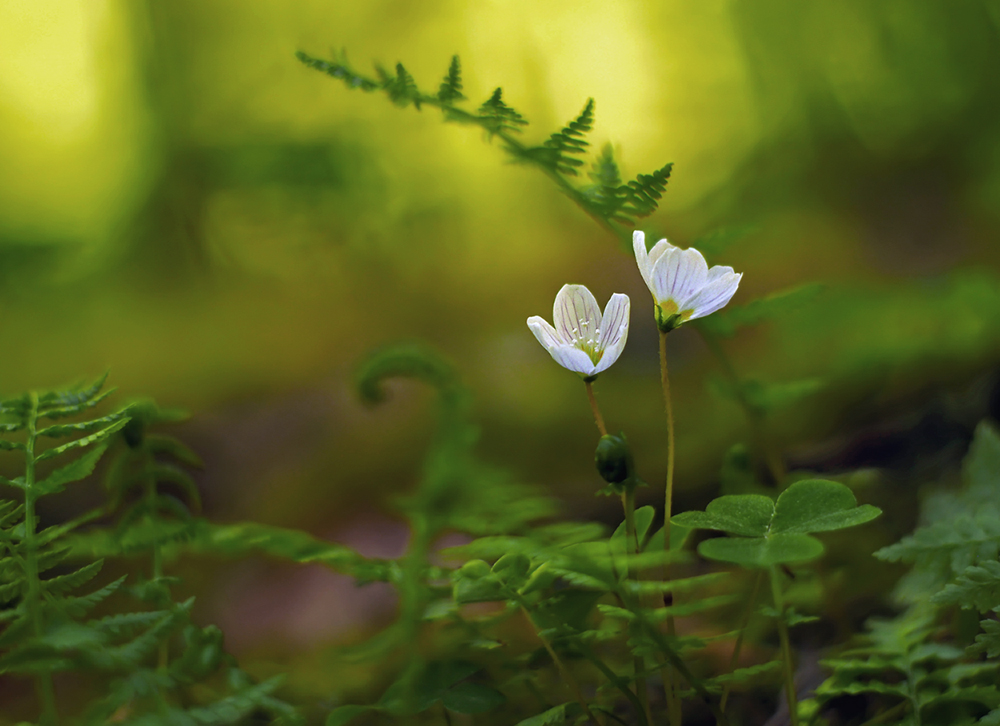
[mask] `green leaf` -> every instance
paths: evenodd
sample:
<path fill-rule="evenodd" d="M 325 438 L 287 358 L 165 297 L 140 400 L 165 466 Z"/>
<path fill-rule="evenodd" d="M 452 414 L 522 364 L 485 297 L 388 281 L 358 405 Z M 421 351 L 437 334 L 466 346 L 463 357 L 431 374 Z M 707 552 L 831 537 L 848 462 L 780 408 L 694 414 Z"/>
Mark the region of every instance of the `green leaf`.
<path fill-rule="evenodd" d="M 92 474 L 98 462 L 107 448 L 107 444 L 102 444 L 67 465 L 55 470 L 44 479 L 36 483 L 32 489 L 42 495 L 53 494 L 62 491 L 66 484 L 81 480 Z"/>
<path fill-rule="evenodd" d="M 983 632 L 976 636 L 974 645 L 970 646 L 969 651 L 973 653 L 985 651 L 988 658 L 995 658 L 1000 656 L 1000 621 L 989 619 L 984 619 L 980 623 Z"/>
<path fill-rule="evenodd" d="M 974 608 L 983 613 L 1000 608 L 1000 561 L 986 560 L 979 565 L 966 568 L 954 583 L 949 584 L 940 592 L 934 594 L 931 598 L 932 603 L 942 605 L 956 605 L 969 609 Z"/>
<path fill-rule="evenodd" d="M 103 565 L 104 559 L 89 564 L 71 573 L 40 581 L 45 591 L 51 594 L 56 594 L 63 593 L 76 588 L 93 578 L 99 573 Z"/>
<path fill-rule="evenodd" d="M 554 726 L 558 724 L 564 724 L 568 718 L 580 708 L 576 702 L 571 702 L 562 704 L 547 710 L 541 713 L 518 722 L 515 726 Z"/>
<path fill-rule="evenodd" d="M 853 492 L 843 484 L 826 480 L 811 479 L 795 482 L 779 496 L 774 508 L 774 515 L 770 528 L 771 533 L 807 533 L 829 531 L 851 527 L 870 521 L 881 514 L 881 510 L 871 505 L 858 506 Z"/>
<path fill-rule="evenodd" d="M 61 424 L 49 426 L 38 431 L 37 435 L 52 438 L 58 438 L 96 430 L 107 424 L 111 424 L 128 416 L 129 409 L 125 408 L 120 411 L 113 413 L 103 417 L 83 422 L 71 424 Z"/>
<path fill-rule="evenodd" d="M 93 434 L 47 450 L 37 457 L 35 461 L 40 461 L 48 459 L 74 449 L 88 446 L 102 441 L 121 429 L 128 423 L 129 419 L 125 418 L 119 420 L 113 424 Z"/>
<path fill-rule="evenodd" d="M 506 697 L 496 689 L 476 683 L 467 682 L 458 684 L 444 693 L 442 700 L 443 705 L 448 709 L 457 713 L 466 714 L 474 714 L 485 713 L 500 707 L 506 703 Z"/>
<path fill-rule="evenodd" d="M 700 554 L 709 559 L 724 561 L 747 567 L 765 568 L 781 564 L 788 564 L 804 562 L 818 558 L 823 554 L 824 548 L 822 542 L 808 535 L 799 533 L 797 534 L 778 534 L 765 538 L 716 538 L 703 541 L 698 548 Z"/>
<path fill-rule="evenodd" d="M 377 710 L 376 707 L 363 705 L 344 705 L 336 708 L 329 713 L 325 722 L 325 726 L 343 726 L 356 718 L 356 717 L 374 710 Z"/>
<path fill-rule="evenodd" d="M 670 523 L 696 529 L 710 529 L 721 530 L 731 534 L 754 537 L 766 535 L 775 512 L 775 503 L 769 498 L 762 495 L 726 495 L 711 501 L 704 512 L 687 512 L 673 516 Z"/>
<path fill-rule="evenodd" d="M 54 408 L 44 408 L 40 410 L 38 415 L 40 419 L 56 419 L 78 414 L 97 405 L 117 390 L 112 388 L 94 397 L 79 403 L 71 405 L 62 406 Z"/>

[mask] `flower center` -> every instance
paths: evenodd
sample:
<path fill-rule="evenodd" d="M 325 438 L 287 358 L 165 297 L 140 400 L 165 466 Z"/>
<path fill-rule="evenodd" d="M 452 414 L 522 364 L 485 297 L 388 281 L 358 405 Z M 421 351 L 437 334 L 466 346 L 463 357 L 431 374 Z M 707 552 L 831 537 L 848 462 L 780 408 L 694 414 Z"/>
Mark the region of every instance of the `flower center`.
<path fill-rule="evenodd" d="M 592 321 L 586 320 L 580 322 L 580 328 L 572 331 L 575 339 L 574 346 L 586 353 L 594 365 L 597 365 L 603 355 L 603 350 L 599 344 L 601 332 L 599 327 L 592 327 Z"/>

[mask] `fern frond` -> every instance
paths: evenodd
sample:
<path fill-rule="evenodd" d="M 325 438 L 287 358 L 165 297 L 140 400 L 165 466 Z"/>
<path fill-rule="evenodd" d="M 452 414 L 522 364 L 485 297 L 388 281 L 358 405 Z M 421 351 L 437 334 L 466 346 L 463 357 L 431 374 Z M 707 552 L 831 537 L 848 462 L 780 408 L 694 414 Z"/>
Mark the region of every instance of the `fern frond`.
<path fill-rule="evenodd" d="M 380 87 L 379 83 L 356 72 L 351 68 L 346 58 L 346 54 L 342 52 L 338 61 L 330 62 L 314 58 L 303 52 L 299 51 L 294 55 L 304 64 L 341 80 L 351 89 L 358 89 L 369 92 L 376 90 Z"/>
<path fill-rule="evenodd" d="M 559 132 L 553 133 L 543 146 L 555 152 L 554 165 L 557 170 L 564 174 L 577 176 L 576 168 L 585 164 L 582 160 L 566 156 L 566 154 L 584 154 L 589 144 L 583 137 L 593 129 L 595 99 L 589 98 L 582 112 L 578 116 Z"/>
<path fill-rule="evenodd" d="M 931 602 L 940 605 L 958 605 L 964 608 L 974 608 L 983 613 L 1000 609 L 1000 560 L 985 560 L 981 564 L 968 567 L 960 574 L 955 582 L 947 585 L 945 589 L 931 597 Z"/>
<path fill-rule="evenodd" d="M 35 483 L 34 490 L 40 496 L 62 492 L 66 484 L 81 480 L 91 475 L 107 448 L 107 443 L 95 448 L 64 466 L 55 470 L 45 478 Z"/>
<path fill-rule="evenodd" d="M 64 598 L 58 602 L 58 608 L 63 612 L 72 617 L 81 617 L 120 589 L 128 576 L 123 576 L 88 594 L 88 595 Z"/>
<path fill-rule="evenodd" d="M 42 461 L 62 454 L 78 448 L 83 448 L 102 441 L 106 439 L 116 432 L 125 427 L 129 420 L 128 418 L 123 418 L 91 435 L 48 449 L 36 457 L 35 461 Z"/>
<path fill-rule="evenodd" d="M 640 174 L 626 185 L 620 188 L 622 201 L 621 209 L 616 218 L 629 224 L 633 224 L 637 219 L 648 216 L 657 210 L 659 201 L 666 189 L 672 168 L 671 162 L 651 174 Z"/>
<path fill-rule="evenodd" d="M 121 613 L 94 620 L 88 622 L 87 626 L 106 635 L 113 637 L 119 637 L 130 635 L 141 628 L 148 628 L 171 614 L 169 611 L 159 610 L 141 612 Z"/>
<path fill-rule="evenodd" d="M 519 113 L 502 100 L 502 88 L 498 87 L 493 93 L 491 97 L 480 106 L 477 116 L 481 123 L 491 137 L 498 134 L 509 133 L 521 133 L 521 127 L 528 125 L 528 121 Z"/>
<path fill-rule="evenodd" d="M 401 107 L 406 107 L 412 103 L 419 111 L 422 99 L 421 94 L 413 78 L 401 63 L 397 63 L 395 69 L 395 75 L 391 75 L 381 67 L 375 68 L 381 80 L 381 86 L 387 93 L 394 104 Z"/>
<path fill-rule="evenodd" d="M 448 71 L 441 84 L 437 96 L 438 100 L 446 104 L 450 104 L 456 101 L 465 100 L 466 98 L 462 93 L 463 86 L 461 78 L 461 69 L 460 60 L 458 55 L 453 55 Z"/>
<path fill-rule="evenodd" d="M 82 567 L 71 573 L 55 577 L 45 580 L 41 580 L 41 584 L 44 590 L 51 595 L 55 595 L 63 593 L 76 588 L 90 580 L 98 574 L 103 566 L 104 560 L 102 559 Z"/>
<path fill-rule="evenodd" d="M 114 387 L 93 397 L 78 403 L 50 408 L 39 409 L 38 415 L 40 419 L 57 419 L 79 414 L 87 410 L 95 407 L 116 391 Z"/>
<path fill-rule="evenodd" d="M 80 433 L 84 433 L 97 430 L 108 424 L 114 423 L 129 416 L 129 409 L 126 408 L 109 415 L 83 422 L 71 424 L 58 424 L 49 426 L 38 430 L 37 435 L 52 438 L 59 438 Z"/>

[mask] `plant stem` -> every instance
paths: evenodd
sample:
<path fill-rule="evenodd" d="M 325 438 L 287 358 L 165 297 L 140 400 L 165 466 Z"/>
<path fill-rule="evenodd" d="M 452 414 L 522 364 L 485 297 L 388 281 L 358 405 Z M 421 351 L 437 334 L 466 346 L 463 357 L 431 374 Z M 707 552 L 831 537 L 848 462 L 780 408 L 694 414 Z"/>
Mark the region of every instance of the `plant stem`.
<path fill-rule="evenodd" d="M 799 726 L 797 707 L 797 700 L 794 682 L 794 676 L 787 624 L 784 617 L 784 606 L 781 594 L 780 576 L 777 567 L 771 566 L 770 572 L 771 583 L 774 606 L 778 613 L 778 627 L 783 659 L 785 663 L 785 684 L 786 696 L 788 703 L 791 726 Z"/>
<path fill-rule="evenodd" d="M 588 380 L 585 383 L 586 390 L 591 408 L 594 416 L 595 422 L 600 433 L 603 436 L 607 435 L 607 430 L 593 391 L 592 382 Z"/>
<path fill-rule="evenodd" d="M 520 606 L 527 621 L 538 637 L 560 672 L 564 680 L 576 699 L 592 722 L 600 726 L 606 726 L 598 720 L 590 708 L 577 682 L 565 665 L 555 652 L 551 645 L 534 622 L 523 601 Z"/>
<path fill-rule="evenodd" d="M 747 627 L 761 586 L 764 574 L 761 569 L 756 576 L 751 594 L 744 613 L 740 627 L 740 631 L 735 644 L 729 667 L 730 672 L 735 671 Z M 732 682 L 727 682 L 724 688 L 720 703 L 720 710 L 725 711 L 727 702 L 732 686 Z"/>
<path fill-rule="evenodd" d="M 595 666 L 615 687 L 619 689 L 636 710 L 640 720 L 638 726 L 651 726 L 652 722 L 650 714 L 636 695 L 628 689 L 620 678 L 587 646 L 581 644 L 577 646 L 584 657 L 591 661 Z"/>
<path fill-rule="evenodd" d="M 625 576 L 629 579 L 638 581 L 639 573 L 632 571 L 627 564 L 629 559 L 638 552 L 638 540 L 635 519 L 635 488 L 630 486 L 625 489 L 621 496 L 625 519 L 626 537 L 626 551 L 627 555 Z M 643 712 L 646 723 L 652 723 L 646 680 L 644 674 L 646 670 L 644 659 L 640 656 L 634 655 L 633 660 L 635 691 L 638 702 L 637 707 Z"/>
<path fill-rule="evenodd" d="M 35 462 L 34 449 L 37 432 L 38 400 L 37 394 L 33 392 L 30 395 L 31 405 L 27 422 L 28 437 L 26 447 L 24 534 L 26 576 L 28 588 L 27 597 L 27 606 L 34 636 L 40 639 L 44 634 L 44 625 L 40 608 L 41 602 L 41 585 L 38 568 L 37 547 L 35 539 L 37 524 L 35 509 L 36 494 L 34 490 L 35 476 Z M 46 726 L 54 726 L 58 720 L 55 702 L 54 688 L 50 671 L 41 671 L 36 676 L 36 686 L 41 706 L 40 723 Z"/>
<path fill-rule="evenodd" d="M 154 580 L 160 581 L 163 577 L 163 563 L 161 543 L 157 540 L 152 543 L 152 576 Z M 156 501 L 157 489 L 155 476 L 149 473 L 146 477 L 146 491 L 147 505 L 151 514 L 156 511 Z M 166 671 L 169 661 L 169 638 L 161 641 L 159 645 L 157 664 L 158 670 L 162 673 Z M 143 451 L 143 464 L 146 471 L 152 471 L 152 455 L 147 451 Z M 170 597 L 164 598 L 169 602 Z"/>
<path fill-rule="evenodd" d="M 663 531 L 664 535 L 664 551 L 669 552 L 670 544 L 672 505 L 675 459 L 675 439 L 673 411 L 669 380 L 666 347 L 668 333 L 660 331 L 659 344 L 659 355 L 661 375 L 661 384 L 668 427 L 667 466 Z M 679 699 L 675 697 L 675 687 L 673 670 L 669 667 L 662 670 L 662 675 L 670 723 L 674 726 L 680 726 L 682 718 Z M 667 616 L 668 635 L 674 636 L 676 631 L 673 616 Z M 664 583 L 669 580 L 669 566 L 665 564 L 663 574 Z"/>
<path fill-rule="evenodd" d="M 861 726 L 874 726 L 896 717 L 907 710 L 911 705 L 910 701 L 904 700 L 895 706 L 883 712 L 864 722 Z"/>

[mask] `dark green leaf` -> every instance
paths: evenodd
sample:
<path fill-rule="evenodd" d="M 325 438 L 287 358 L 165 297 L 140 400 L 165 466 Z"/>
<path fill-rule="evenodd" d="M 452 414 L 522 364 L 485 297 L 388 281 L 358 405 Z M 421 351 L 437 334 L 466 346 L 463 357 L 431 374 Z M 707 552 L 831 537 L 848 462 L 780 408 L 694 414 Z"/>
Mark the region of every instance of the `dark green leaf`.
<path fill-rule="evenodd" d="M 774 506 L 774 517 L 769 531 L 773 533 L 808 533 L 837 530 L 862 524 L 875 518 L 881 514 L 881 510 L 870 505 L 857 506 L 854 494 L 845 485 L 832 481 L 812 479 L 795 482 L 779 496 Z"/>
<path fill-rule="evenodd" d="M 820 541 L 806 534 L 778 534 L 765 538 L 716 538 L 703 541 L 697 549 L 705 558 L 729 562 L 747 567 L 765 568 L 781 564 L 790 564 L 804 562 L 818 558 L 823 554 L 824 548 Z"/>
<path fill-rule="evenodd" d="M 47 450 L 37 457 L 35 461 L 40 461 L 48 459 L 74 449 L 88 446 L 102 441 L 121 429 L 127 424 L 129 419 L 125 418 L 119 420 L 115 423 L 93 434 Z"/>
<path fill-rule="evenodd" d="M 466 682 L 458 684 L 444 693 L 442 700 L 443 705 L 448 709 L 457 713 L 466 714 L 474 714 L 485 713 L 500 707 L 507 703 L 504 695 L 495 689 L 476 683 Z"/>
<path fill-rule="evenodd" d="M 64 466 L 55 470 L 44 479 L 36 483 L 32 489 L 40 495 L 52 494 L 62 491 L 66 484 L 81 480 L 92 474 L 98 462 L 108 447 L 106 443 L 96 447 L 79 458 Z"/>
<path fill-rule="evenodd" d="M 721 530 L 731 534 L 746 536 L 762 536 L 767 533 L 775 510 L 775 503 L 769 498 L 762 495 L 725 495 L 710 502 L 705 512 L 687 512 L 671 517 L 671 523 L 691 528 L 712 529 Z"/>

